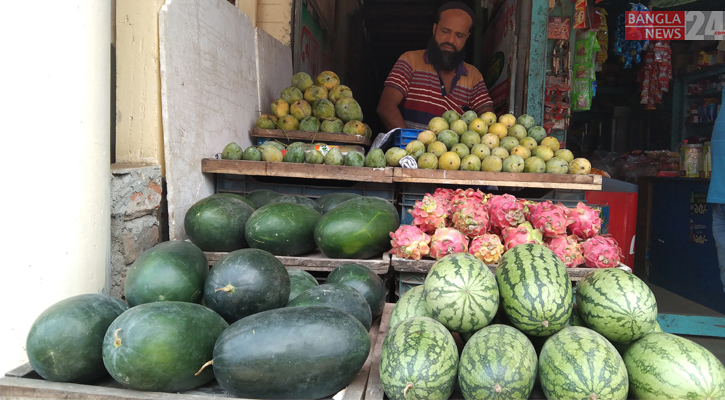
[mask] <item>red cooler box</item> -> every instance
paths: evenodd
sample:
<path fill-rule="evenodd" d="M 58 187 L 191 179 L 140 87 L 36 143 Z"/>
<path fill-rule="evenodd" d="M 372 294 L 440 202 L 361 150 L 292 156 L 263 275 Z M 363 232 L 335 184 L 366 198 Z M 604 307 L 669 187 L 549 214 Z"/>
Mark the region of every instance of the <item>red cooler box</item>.
<path fill-rule="evenodd" d="M 620 247 L 624 256 L 623 264 L 633 268 L 637 216 L 638 186 L 634 184 L 614 179 L 603 177 L 602 191 L 586 191 L 585 196 L 586 202 L 591 205 L 596 204 L 609 205 L 609 222 L 608 233 L 616 240 Z"/>

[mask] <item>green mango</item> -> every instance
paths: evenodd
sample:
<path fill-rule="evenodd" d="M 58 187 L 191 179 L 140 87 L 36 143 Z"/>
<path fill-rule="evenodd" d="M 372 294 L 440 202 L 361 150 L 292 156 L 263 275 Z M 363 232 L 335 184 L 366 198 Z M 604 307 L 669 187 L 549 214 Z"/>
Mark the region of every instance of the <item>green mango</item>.
<path fill-rule="evenodd" d="M 344 165 L 349 166 L 361 167 L 364 166 L 364 156 L 362 153 L 352 150 L 353 151 L 348 151 L 344 158 Z"/>
<path fill-rule="evenodd" d="M 365 159 L 365 166 L 373 168 L 384 168 L 386 165 L 386 160 L 384 152 L 379 147 L 370 151 L 367 155 Z"/>
<path fill-rule="evenodd" d="M 242 160 L 243 151 L 241 147 L 235 142 L 231 142 L 225 146 L 221 154 L 222 159 L 231 160 Z"/>
<path fill-rule="evenodd" d="M 327 153 L 324 158 L 324 163 L 327 165 L 343 165 L 343 157 L 340 151 L 337 147 L 332 147 Z"/>
<path fill-rule="evenodd" d="M 305 162 L 311 164 L 322 164 L 324 161 L 324 157 L 320 151 L 316 150 L 310 150 L 305 153 Z"/>
<path fill-rule="evenodd" d="M 288 148 L 283 158 L 283 162 L 298 163 L 305 163 L 305 152 L 303 148 L 299 146 L 294 146 L 296 147 Z"/>
<path fill-rule="evenodd" d="M 250 146 L 244 150 L 243 157 L 244 160 L 255 161 L 261 161 L 262 159 L 262 153 L 258 147 L 254 146 Z"/>

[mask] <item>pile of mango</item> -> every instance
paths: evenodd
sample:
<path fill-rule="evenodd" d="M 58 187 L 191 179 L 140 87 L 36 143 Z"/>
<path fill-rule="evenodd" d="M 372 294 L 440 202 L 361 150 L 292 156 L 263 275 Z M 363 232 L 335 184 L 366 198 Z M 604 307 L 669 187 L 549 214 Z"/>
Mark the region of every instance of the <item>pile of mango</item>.
<path fill-rule="evenodd" d="M 554 137 L 548 135 L 543 127 L 535 125 L 534 117 L 524 114 L 517 118 L 511 114 L 505 114 L 497 118 L 494 113 L 488 112 L 479 116 L 473 111 L 468 111 L 461 115 L 454 110 L 449 110 L 439 117 L 434 117 L 429 121 L 428 129 L 420 132 L 415 140 L 408 143 L 405 149 L 394 147 L 385 152 L 389 167 L 395 165 L 402 157 L 409 155 L 416 159 L 419 168 L 424 169 L 462 170 L 473 171 L 546 173 L 559 174 L 590 174 L 591 163 L 586 158 L 575 158 L 570 150 L 560 148 L 560 141 Z"/>
<path fill-rule="evenodd" d="M 250 146 L 243 150 L 236 142 L 232 142 L 225 146 L 221 154 L 221 159 L 236 160 L 302 163 L 315 164 L 340 165 L 361 167 L 382 168 L 387 164 L 385 155 L 381 149 L 373 149 L 366 155 L 363 147 L 355 145 L 330 145 L 323 143 L 317 143 L 313 144 L 300 142 L 296 142 L 286 145 L 274 140 L 270 140 L 258 146 Z"/>
<path fill-rule="evenodd" d="M 363 136 L 369 138 L 373 135 L 370 127 L 364 123 L 362 110 L 349 87 L 341 84 L 338 75 L 332 71 L 322 71 L 314 81 L 310 75 L 304 72 L 298 72 L 291 77 L 291 85 L 282 91 L 279 98 L 271 104 L 271 113 L 261 115 L 256 122 L 256 127 L 260 129 L 270 129 L 297 130 L 315 132 L 342 133 Z"/>

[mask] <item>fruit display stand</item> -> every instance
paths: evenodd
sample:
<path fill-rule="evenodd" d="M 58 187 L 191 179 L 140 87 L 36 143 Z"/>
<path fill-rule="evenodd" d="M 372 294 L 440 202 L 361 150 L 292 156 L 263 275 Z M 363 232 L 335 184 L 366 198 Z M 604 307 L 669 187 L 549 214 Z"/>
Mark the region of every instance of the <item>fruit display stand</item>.
<path fill-rule="evenodd" d="M 376 168 L 341 166 L 333 166 L 321 164 L 313 164 L 255 161 L 233 160 L 221 160 L 204 158 L 202 162 L 202 172 L 207 173 L 261 176 L 335 180 L 343 180 L 363 182 L 393 183 L 393 168 L 389 167 L 383 168 Z"/>
<path fill-rule="evenodd" d="M 260 138 L 277 139 L 289 141 L 303 141 L 320 142 L 328 144 L 344 143 L 365 146 L 370 146 L 371 140 L 363 136 L 339 133 L 313 132 L 293 130 L 269 129 L 262 129 L 256 128 L 251 131 L 252 138 Z"/>
<path fill-rule="evenodd" d="M 42 378 L 27 363 L 8 372 L 0 378 L 0 400 L 21 399 L 56 399 L 67 398 L 71 399 L 104 400 L 112 399 L 117 400 L 199 400 L 213 398 L 234 398 L 214 380 L 203 386 L 187 391 L 179 393 L 168 393 L 132 390 L 124 387 L 109 376 L 88 384 L 69 383 L 48 381 Z M 373 367 L 374 351 L 378 338 L 382 319 L 378 318 L 371 326 L 369 333 L 371 344 L 370 352 L 366 361 L 356 376 L 343 391 L 335 395 L 334 400 L 363 400 L 369 379 L 369 374 Z M 332 395 L 324 399 L 333 399 Z"/>
<path fill-rule="evenodd" d="M 341 265 L 351 263 L 356 263 L 366 267 L 377 274 L 382 275 L 388 273 L 390 266 L 390 257 L 389 253 L 383 253 L 380 258 L 376 258 L 363 260 L 357 259 L 336 259 L 328 258 L 318 250 L 304 256 L 293 257 L 291 256 L 275 256 L 287 268 L 295 268 L 302 269 L 306 271 L 323 271 L 330 272 Z M 205 252 L 210 267 L 223 256 L 229 253 L 221 252 Z"/>

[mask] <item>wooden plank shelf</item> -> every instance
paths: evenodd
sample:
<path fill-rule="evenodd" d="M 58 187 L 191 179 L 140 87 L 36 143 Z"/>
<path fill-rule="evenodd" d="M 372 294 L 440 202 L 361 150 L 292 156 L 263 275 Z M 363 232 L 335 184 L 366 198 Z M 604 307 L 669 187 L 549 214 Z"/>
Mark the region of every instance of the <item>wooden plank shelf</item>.
<path fill-rule="evenodd" d="M 391 258 L 391 265 L 394 271 L 404 272 L 427 273 L 436 261 L 437 260 L 430 259 L 414 260 L 402 258 L 393 255 Z M 571 281 L 579 281 L 588 273 L 595 269 L 590 268 L 568 268 L 566 269 Z M 632 272 L 631 268 L 621 263 L 616 267 L 628 272 Z M 492 272 L 495 272 L 496 265 L 487 265 Z"/>
<path fill-rule="evenodd" d="M 393 178 L 395 182 L 450 184 L 474 186 L 488 185 L 493 186 L 562 189 L 585 190 L 599 191 L 602 187 L 602 176 L 598 175 L 546 174 L 498 172 L 472 171 L 414 169 L 395 168 Z"/>
<path fill-rule="evenodd" d="M 332 180 L 342 180 L 362 182 L 393 183 L 393 168 L 389 167 L 383 168 L 356 167 L 346 166 L 333 166 L 320 164 L 293 163 L 235 160 L 223 160 L 204 158 L 202 162 L 202 173 L 217 173 L 245 175 L 302 178 Z"/>
<path fill-rule="evenodd" d="M 398 182 L 405 183 L 421 183 L 450 184 L 470 186 L 493 186 L 584 190 L 598 191 L 602 189 L 602 175 L 545 174 L 439 170 L 409 169 L 388 167 L 384 168 L 353 167 L 347 166 L 330 166 L 322 164 L 291 163 L 237 160 L 223 160 L 204 158 L 202 162 L 202 173 L 218 173 L 257 176 L 266 176 L 367 182 L 390 183 Z"/>
<path fill-rule="evenodd" d="M 336 259 L 328 258 L 318 250 L 304 256 L 276 256 L 286 268 L 293 268 L 302 269 L 308 271 L 326 271 L 330 272 L 341 265 L 351 263 L 356 263 L 366 267 L 377 274 L 386 274 L 390 268 L 390 255 L 386 252 L 382 254 L 379 258 L 367 259 Z M 208 261 L 210 266 L 217 262 L 220 258 L 229 253 L 223 252 L 205 252 Z"/>
<path fill-rule="evenodd" d="M 281 139 L 295 141 L 308 141 L 322 143 L 344 143 L 364 146 L 368 146 L 372 143 L 370 139 L 363 136 L 340 133 L 314 132 L 294 130 L 270 129 L 260 129 L 256 128 L 251 131 L 251 136 L 276 139 Z"/>

